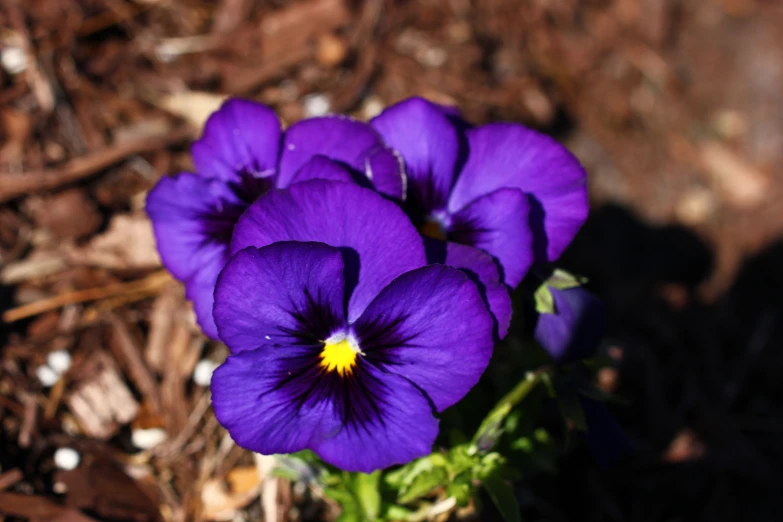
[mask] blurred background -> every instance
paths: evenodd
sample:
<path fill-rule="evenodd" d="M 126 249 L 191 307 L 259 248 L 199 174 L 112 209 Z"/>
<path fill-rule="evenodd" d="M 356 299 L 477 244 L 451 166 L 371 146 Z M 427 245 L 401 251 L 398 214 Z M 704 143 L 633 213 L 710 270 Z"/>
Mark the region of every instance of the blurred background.
<path fill-rule="evenodd" d="M 333 520 L 338 506 L 311 498 L 304 485 L 262 478 L 269 464 L 236 448 L 209 411 L 208 376 L 225 353 L 201 336 L 180 288 L 162 271 L 143 206 L 145 193 L 161 175 L 190 169 L 188 148 L 206 118 L 228 96 L 243 96 L 273 105 L 286 123 L 335 111 L 369 119 L 390 104 L 414 94 L 457 107 L 474 123 L 508 119 L 535 127 L 563 141 L 587 166 L 594 210 L 561 265 L 590 278 L 589 287 L 608 302 L 611 324 L 602 350 L 614 363 L 598 373 L 598 387 L 623 399 L 611 407 L 637 451 L 615 467 L 601 468 L 579 444 L 560 457 L 556 472 L 523 479 L 529 519 L 593 521 L 780 520 L 783 453 L 783 242 L 783 95 L 783 4 L 778 0 L 466 0 L 373 1 L 319 0 L 3 0 L 0 4 L 0 301 L 4 322 L 0 326 L 0 520 L 260 520 Z"/>

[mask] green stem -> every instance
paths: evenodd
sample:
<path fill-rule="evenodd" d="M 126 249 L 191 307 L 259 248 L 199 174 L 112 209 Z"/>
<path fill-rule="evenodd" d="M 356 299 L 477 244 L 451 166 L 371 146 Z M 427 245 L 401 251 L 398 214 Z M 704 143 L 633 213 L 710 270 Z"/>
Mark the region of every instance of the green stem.
<path fill-rule="evenodd" d="M 505 419 L 517 405 L 535 389 L 537 385 L 552 373 L 554 368 L 550 366 L 545 366 L 527 374 L 515 387 L 502 398 L 485 418 L 475 435 L 473 441 L 476 451 L 488 451 L 497 441 L 502 433 L 502 424 Z"/>

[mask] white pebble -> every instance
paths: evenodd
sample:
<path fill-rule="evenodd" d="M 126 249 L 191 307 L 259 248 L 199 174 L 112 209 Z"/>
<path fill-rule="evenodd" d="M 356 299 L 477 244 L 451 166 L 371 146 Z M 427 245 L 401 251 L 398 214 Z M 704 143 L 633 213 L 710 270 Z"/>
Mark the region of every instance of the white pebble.
<path fill-rule="evenodd" d="M 70 354 L 64 350 L 55 350 L 47 355 L 47 365 L 59 375 L 61 375 L 67 371 L 71 366 L 72 360 Z"/>
<path fill-rule="evenodd" d="M 14 75 L 22 72 L 29 66 L 28 57 L 25 51 L 18 47 L 7 47 L 0 51 L 0 63 L 5 70 L 10 74 Z"/>
<path fill-rule="evenodd" d="M 378 98 L 373 96 L 367 98 L 363 105 L 362 110 L 362 114 L 364 118 L 368 120 L 373 118 L 379 114 L 384 110 L 384 103 Z"/>
<path fill-rule="evenodd" d="M 216 362 L 208 359 L 200 360 L 195 367 L 193 375 L 193 380 L 197 385 L 205 387 L 210 385 L 213 372 L 214 372 L 218 365 Z"/>
<path fill-rule="evenodd" d="M 54 454 L 54 462 L 57 467 L 64 470 L 73 470 L 80 464 L 80 456 L 78 452 L 72 448 L 64 447 L 56 450 Z"/>
<path fill-rule="evenodd" d="M 326 115 L 331 109 L 331 104 L 327 96 L 320 94 L 314 94 L 303 97 L 303 108 L 306 117 L 317 117 Z"/>
<path fill-rule="evenodd" d="M 41 383 L 44 387 L 50 387 L 54 385 L 59 379 L 59 375 L 57 372 L 47 365 L 43 365 L 36 368 L 35 373 L 37 377 Z"/>
<path fill-rule="evenodd" d="M 143 450 L 152 448 L 164 442 L 167 438 L 167 432 L 162 428 L 150 428 L 146 429 L 137 429 L 132 432 L 131 439 L 132 443 L 137 447 Z"/>

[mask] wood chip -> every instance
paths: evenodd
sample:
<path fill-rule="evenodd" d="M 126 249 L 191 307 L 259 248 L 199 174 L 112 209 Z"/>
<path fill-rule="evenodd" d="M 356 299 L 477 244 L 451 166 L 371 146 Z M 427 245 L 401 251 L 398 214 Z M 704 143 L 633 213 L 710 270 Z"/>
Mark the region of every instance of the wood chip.
<path fill-rule="evenodd" d="M 127 369 L 131 379 L 139 390 L 149 402 L 155 411 L 160 412 L 162 407 L 160 392 L 156 381 L 143 359 L 140 348 L 124 322 L 114 314 L 108 314 L 108 322 L 111 327 L 112 333 L 109 343 L 109 347 L 114 355 Z"/>
<path fill-rule="evenodd" d="M 138 522 L 163 522 L 157 503 L 157 499 L 153 500 L 139 481 L 135 480 L 126 473 L 121 465 L 106 456 L 90 455 L 80 467 L 71 471 L 58 472 L 55 478 L 66 486 L 65 502 L 68 506 L 78 509 L 85 509 L 96 514 L 102 520 L 132 520 Z"/>
<path fill-rule="evenodd" d="M 77 420 L 86 435 L 100 439 L 108 439 L 116 433 L 120 425 L 128 423 L 135 418 L 139 409 L 139 405 L 122 379 L 116 368 L 108 357 L 100 353 L 92 362 L 96 366 L 92 376 L 75 387 L 66 400 L 67 405 Z"/>
<path fill-rule="evenodd" d="M 162 373 L 168 344 L 174 329 L 176 314 L 184 305 L 180 288 L 173 285 L 166 288 L 154 301 L 149 320 L 149 332 L 144 353 L 147 364 L 158 373 Z"/>
<path fill-rule="evenodd" d="M 51 230 L 54 236 L 60 239 L 69 238 L 85 238 L 98 230 L 103 219 L 92 199 L 87 197 L 84 190 L 73 188 L 48 197 L 39 197 L 27 198 L 26 205 L 37 225 Z"/>
<path fill-rule="evenodd" d="M 683 462 L 700 458 L 706 453 L 707 449 L 705 445 L 696 433 L 687 428 L 680 431 L 672 441 L 662 457 L 665 462 Z"/>
<path fill-rule="evenodd" d="M 51 501 L 44 497 L 5 492 L 0 492 L 0 514 L 21 517 L 32 520 L 49 521 L 57 520 L 63 522 L 95 522 L 94 519 L 90 518 L 76 510 L 62 506 Z"/>

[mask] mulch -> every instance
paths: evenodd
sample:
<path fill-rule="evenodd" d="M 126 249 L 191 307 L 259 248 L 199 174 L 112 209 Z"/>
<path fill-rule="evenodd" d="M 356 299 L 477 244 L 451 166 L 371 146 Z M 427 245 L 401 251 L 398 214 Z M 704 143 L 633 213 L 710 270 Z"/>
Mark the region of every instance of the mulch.
<path fill-rule="evenodd" d="M 134 520 L 335 519 L 337 506 L 298 486 L 265 476 L 269 464 L 238 449 L 210 413 L 208 389 L 192 378 L 197 365 L 222 361 L 226 349 L 201 337 L 181 288 L 162 269 L 143 207 L 145 194 L 161 175 L 191 169 L 188 148 L 207 116 L 227 96 L 244 96 L 272 105 L 287 124 L 324 111 L 347 112 L 365 120 L 397 100 L 416 95 L 460 107 L 467 119 L 480 123 L 502 119 L 522 122 L 561 138 L 588 167 L 594 213 L 562 263 L 590 277 L 590 286 L 607 300 L 612 321 L 604 348 L 618 366 L 600 375 L 599 385 L 626 401 L 611 407 L 634 442 L 637 454 L 618 466 L 601 470 L 580 446 L 562 457 L 558 475 L 529 477 L 522 481 L 530 517 L 557 520 L 776 520 L 783 457 L 781 387 L 782 294 L 783 172 L 783 6 L 768 0 L 436 1 L 253 0 L 10 0 L 0 4 L 0 302 L 4 323 L 0 328 L 0 520 Z M 75 448 L 80 464 L 71 471 L 55 465 L 58 448 Z M 52 379 L 52 352 L 71 354 L 71 365 Z"/>

